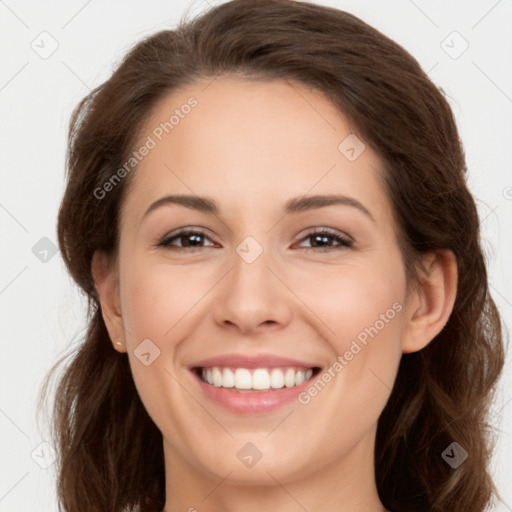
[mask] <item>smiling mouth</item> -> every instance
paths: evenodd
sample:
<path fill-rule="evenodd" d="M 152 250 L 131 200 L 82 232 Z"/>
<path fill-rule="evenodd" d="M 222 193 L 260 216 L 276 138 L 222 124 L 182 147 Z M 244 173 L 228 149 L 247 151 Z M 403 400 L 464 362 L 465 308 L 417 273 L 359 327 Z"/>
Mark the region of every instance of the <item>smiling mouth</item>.
<path fill-rule="evenodd" d="M 275 391 L 285 388 L 292 388 L 300 385 L 316 376 L 320 371 L 320 367 L 304 368 L 295 367 L 259 368 L 252 369 L 214 366 L 212 367 L 200 367 L 194 368 L 195 372 L 202 381 L 212 386 L 222 388 L 235 392 L 262 392 Z"/>

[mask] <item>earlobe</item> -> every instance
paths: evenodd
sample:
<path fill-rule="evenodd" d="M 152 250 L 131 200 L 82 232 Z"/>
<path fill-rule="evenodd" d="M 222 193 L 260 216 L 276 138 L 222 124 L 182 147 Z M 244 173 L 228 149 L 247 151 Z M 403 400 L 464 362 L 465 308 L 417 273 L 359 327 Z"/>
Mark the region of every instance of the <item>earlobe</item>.
<path fill-rule="evenodd" d="M 425 260 L 426 273 L 422 273 L 420 281 L 410 296 L 406 310 L 407 317 L 402 340 L 402 353 L 408 353 L 419 351 L 429 344 L 441 331 L 448 321 L 453 309 L 457 293 L 458 272 L 456 258 L 452 250 L 442 249 L 428 254 Z"/>
<path fill-rule="evenodd" d="M 99 299 L 101 308 L 102 316 L 108 331 L 111 340 L 115 349 L 120 352 L 126 352 L 125 348 L 126 344 L 124 333 L 123 320 L 120 307 L 119 288 L 119 281 L 117 269 L 111 266 L 107 255 L 102 250 L 96 250 L 93 256 L 91 264 L 91 268 L 95 286 Z"/>

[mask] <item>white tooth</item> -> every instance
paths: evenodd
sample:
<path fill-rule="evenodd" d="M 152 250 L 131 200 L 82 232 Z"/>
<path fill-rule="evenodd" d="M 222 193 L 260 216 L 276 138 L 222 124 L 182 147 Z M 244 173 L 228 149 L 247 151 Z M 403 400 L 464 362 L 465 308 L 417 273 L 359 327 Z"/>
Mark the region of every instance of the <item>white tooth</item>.
<path fill-rule="evenodd" d="M 217 387 L 221 387 L 223 379 L 222 374 L 218 367 L 214 367 L 212 370 L 213 384 Z"/>
<path fill-rule="evenodd" d="M 234 384 L 237 389 L 252 389 L 252 379 L 250 371 L 246 369 L 242 368 L 238 368 L 235 373 L 234 380 L 235 380 Z"/>
<path fill-rule="evenodd" d="M 286 372 L 285 376 L 284 377 L 285 382 L 285 386 L 289 388 L 294 386 L 295 384 L 295 372 L 293 368 L 289 368 Z"/>
<path fill-rule="evenodd" d="M 303 383 L 305 379 L 305 372 L 301 370 L 298 370 L 295 376 L 295 385 L 297 385 L 297 386 Z"/>
<path fill-rule="evenodd" d="M 277 389 L 281 388 L 283 387 L 285 382 L 284 379 L 284 375 L 282 370 L 278 368 L 274 368 L 271 373 L 270 376 L 270 384 L 272 388 Z"/>
<path fill-rule="evenodd" d="M 261 390 L 270 388 L 270 377 L 268 371 L 265 369 L 256 369 L 252 376 L 252 383 L 253 389 Z"/>
<path fill-rule="evenodd" d="M 292 367 L 285 370 L 278 368 L 274 368 L 270 369 L 262 368 L 251 370 L 244 368 L 239 368 L 234 371 L 229 368 L 214 367 L 208 369 L 202 368 L 201 373 L 202 379 L 206 382 L 217 387 L 234 388 L 245 390 L 256 389 L 256 390 L 277 389 L 283 388 L 283 386 L 290 388 L 301 384 L 312 377 L 313 373 L 313 369 L 295 371 Z"/>
<path fill-rule="evenodd" d="M 235 379 L 234 374 L 232 370 L 228 368 L 225 368 L 223 372 L 222 385 L 222 387 L 227 388 L 233 388 L 235 385 Z"/>

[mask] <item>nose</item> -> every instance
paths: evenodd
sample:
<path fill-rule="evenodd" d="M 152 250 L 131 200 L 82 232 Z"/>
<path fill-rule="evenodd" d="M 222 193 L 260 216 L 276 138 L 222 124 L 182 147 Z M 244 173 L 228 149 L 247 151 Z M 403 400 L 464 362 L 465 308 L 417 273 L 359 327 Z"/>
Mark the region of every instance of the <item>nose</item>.
<path fill-rule="evenodd" d="M 233 267 L 218 286 L 214 306 L 214 318 L 217 324 L 224 328 L 229 328 L 235 330 L 240 334 L 248 335 L 268 330 L 276 330 L 284 327 L 289 323 L 292 313 L 291 294 L 284 283 L 278 269 L 268 261 L 265 250 L 254 262 L 248 263 L 234 251 L 233 258 Z"/>

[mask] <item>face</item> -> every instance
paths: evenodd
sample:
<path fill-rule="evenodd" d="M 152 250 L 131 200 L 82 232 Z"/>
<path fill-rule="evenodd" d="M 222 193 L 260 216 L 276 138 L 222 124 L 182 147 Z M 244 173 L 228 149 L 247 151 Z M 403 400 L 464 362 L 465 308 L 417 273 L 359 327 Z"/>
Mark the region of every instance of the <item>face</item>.
<path fill-rule="evenodd" d="M 172 93 L 159 104 L 146 123 L 137 148 L 145 144 L 148 149 L 135 170 L 121 210 L 119 257 L 115 265 L 120 323 L 136 386 L 147 411 L 163 434 L 167 471 L 203 474 L 244 483 L 268 482 L 268 473 L 283 483 L 336 467 L 337 474 L 353 472 L 359 461 L 371 461 L 377 421 L 390 393 L 403 349 L 407 285 L 390 201 L 382 184 L 382 162 L 338 110 L 319 92 L 285 81 L 252 81 L 227 77 L 197 82 Z"/>

